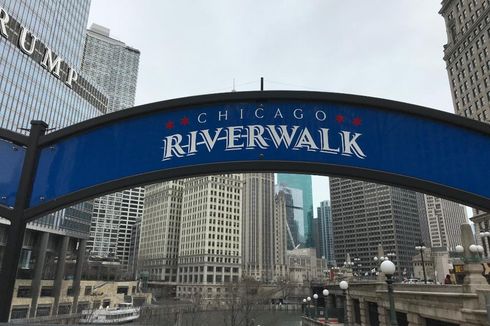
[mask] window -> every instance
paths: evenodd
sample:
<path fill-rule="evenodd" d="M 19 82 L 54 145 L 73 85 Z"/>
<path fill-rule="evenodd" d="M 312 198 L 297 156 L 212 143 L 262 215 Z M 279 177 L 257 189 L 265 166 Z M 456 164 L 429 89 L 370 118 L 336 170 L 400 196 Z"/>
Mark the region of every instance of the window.
<path fill-rule="evenodd" d="M 17 293 L 17 297 L 26 298 L 30 298 L 31 296 L 31 287 L 21 286 L 19 286 Z"/>

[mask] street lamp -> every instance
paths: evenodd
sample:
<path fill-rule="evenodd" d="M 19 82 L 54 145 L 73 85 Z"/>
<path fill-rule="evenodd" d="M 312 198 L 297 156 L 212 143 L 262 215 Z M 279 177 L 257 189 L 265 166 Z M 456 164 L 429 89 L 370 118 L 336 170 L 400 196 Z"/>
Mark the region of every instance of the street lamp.
<path fill-rule="evenodd" d="M 303 314 L 306 315 L 307 315 L 307 309 L 306 305 L 307 301 L 304 297 L 303 302 Z"/>
<path fill-rule="evenodd" d="M 427 282 L 425 266 L 423 252 L 424 252 L 426 248 L 423 242 L 420 242 L 420 244 L 414 248 L 418 251 L 420 251 L 421 258 L 423 271 L 424 281 L 425 284 L 427 284 Z"/>
<path fill-rule="evenodd" d="M 315 308 L 314 319 L 316 319 L 318 315 L 318 294 L 315 293 L 313 296 Z"/>
<path fill-rule="evenodd" d="M 329 293 L 328 289 L 324 289 L 322 292 L 322 293 L 324 297 L 324 313 L 325 323 L 327 323 L 328 319 L 327 312 L 328 314 L 327 302 Z"/>
<path fill-rule="evenodd" d="M 349 325 L 348 321 L 347 304 L 347 296 L 348 282 L 344 280 L 345 281 L 341 281 L 339 284 L 340 287 L 343 292 L 344 300 L 344 325 Z"/>
<path fill-rule="evenodd" d="M 308 296 L 307 298 L 308 314 L 308 318 L 311 318 L 311 314 L 310 307 L 311 297 Z"/>
<path fill-rule="evenodd" d="M 382 263 L 380 267 L 381 271 L 386 275 L 386 281 L 388 288 L 388 293 L 390 308 L 390 322 L 391 326 L 398 326 L 394 304 L 393 283 L 393 274 L 395 273 L 396 267 L 394 263 L 388 260 Z"/>
<path fill-rule="evenodd" d="M 481 260 L 484 250 L 483 246 L 474 244 L 471 244 L 468 248 L 469 252 L 470 250 L 471 256 L 469 257 L 463 256 L 463 259 L 465 263 L 479 263 Z M 456 252 L 461 255 L 464 255 L 464 247 L 458 244 L 455 248 Z"/>

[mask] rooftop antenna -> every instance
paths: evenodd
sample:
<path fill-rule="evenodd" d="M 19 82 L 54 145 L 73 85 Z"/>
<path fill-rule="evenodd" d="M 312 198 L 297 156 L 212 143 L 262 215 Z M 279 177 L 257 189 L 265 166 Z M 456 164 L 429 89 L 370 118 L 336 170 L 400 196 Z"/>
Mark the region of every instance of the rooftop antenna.
<path fill-rule="evenodd" d="M 264 89 L 264 79 L 262 76 L 260 79 L 260 90 L 263 91 Z"/>
<path fill-rule="evenodd" d="M 235 85 L 235 78 L 233 78 L 233 87 L 231 92 L 236 92 Z"/>

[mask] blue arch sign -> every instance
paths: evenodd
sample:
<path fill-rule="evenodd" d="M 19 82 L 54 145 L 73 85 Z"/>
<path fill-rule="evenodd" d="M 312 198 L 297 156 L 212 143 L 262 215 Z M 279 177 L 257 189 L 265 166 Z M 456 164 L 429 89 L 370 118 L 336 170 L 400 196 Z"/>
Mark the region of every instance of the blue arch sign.
<path fill-rule="evenodd" d="M 447 198 L 485 209 L 490 209 L 490 154 L 490 126 L 443 112 L 397 102 L 357 96 L 327 93 L 270 91 L 221 94 L 187 98 L 150 104 L 110 114 L 39 137 L 37 168 L 33 176 L 32 189 L 26 209 L 26 218 L 30 219 L 73 203 L 112 191 L 165 179 L 218 172 L 249 171 L 285 171 L 344 176 L 406 187 Z M 19 167 L 26 150 L 26 140 L 19 136 L 15 139 L 0 140 L 0 190 L 3 195 L 1 202 L 7 209 L 14 206 L 21 172 Z"/>

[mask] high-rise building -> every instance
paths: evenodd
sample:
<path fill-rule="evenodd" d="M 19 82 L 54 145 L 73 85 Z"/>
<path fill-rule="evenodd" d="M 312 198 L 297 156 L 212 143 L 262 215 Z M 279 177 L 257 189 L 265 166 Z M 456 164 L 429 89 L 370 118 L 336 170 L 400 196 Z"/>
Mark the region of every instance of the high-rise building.
<path fill-rule="evenodd" d="M 335 265 L 334 249 L 333 232 L 333 226 L 330 202 L 327 200 L 320 202 L 320 207 L 317 207 L 317 214 L 319 239 L 320 257 L 324 257 L 330 267 Z"/>
<path fill-rule="evenodd" d="M 290 188 L 298 189 L 302 191 L 302 207 L 298 207 L 303 209 L 303 221 L 300 223 L 299 228 L 300 230 L 304 230 L 304 239 L 301 241 L 302 247 L 314 247 L 313 234 L 313 207 L 312 184 L 312 179 L 310 175 L 294 174 L 286 174 L 278 173 L 277 176 L 277 182 L 279 185 L 283 185 Z"/>
<path fill-rule="evenodd" d="M 281 271 L 281 266 L 276 266 L 277 262 L 284 267 L 286 248 L 281 246 L 285 245 L 285 225 L 281 221 L 284 217 L 275 214 L 274 205 L 274 175 L 271 173 L 251 173 L 243 175 L 244 185 L 243 193 L 242 220 L 242 251 L 243 275 L 251 277 L 264 282 L 270 282 L 277 279 L 281 274 L 277 275 L 275 271 Z"/>
<path fill-rule="evenodd" d="M 178 256 L 182 208 L 183 180 L 177 180 L 151 185 L 146 187 L 144 206 L 144 210 L 141 225 L 141 233 L 138 258 L 138 270 L 141 272 L 146 272 L 151 280 L 175 284 L 177 280 Z"/>
<path fill-rule="evenodd" d="M 424 195 L 424 199 L 427 216 L 427 220 L 430 239 L 430 243 L 427 244 L 433 247 L 444 247 L 449 251 L 454 251 L 456 246 L 461 244 L 461 232 L 460 225 L 468 222 L 466 212 L 464 207 L 456 203 L 429 195 Z"/>
<path fill-rule="evenodd" d="M 178 262 L 178 276 L 176 293 L 178 297 L 190 297 L 198 293 L 207 298 L 213 298 L 224 295 L 227 283 L 240 281 L 241 275 L 242 259 L 241 254 L 242 202 L 243 178 L 241 174 L 226 174 L 192 178 L 184 181 Z"/>
<path fill-rule="evenodd" d="M 490 3 L 486 0 L 461 1 L 457 0 L 442 0 L 442 7 L 439 12 L 444 17 L 448 40 L 444 48 L 444 58 L 450 83 L 454 109 L 456 114 L 484 122 L 490 122 L 490 37 L 489 29 L 490 25 Z M 474 209 L 475 215 L 485 212 Z"/>
<path fill-rule="evenodd" d="M 0 0 L 0 127 L 26 134 L 32 120 L 44 120 L 49 126 L 50 130 L 56 130 L 100 115 L 107 110 L 107 98 L 97 87 L 86 79 L 80 71 L 86 27 L 90 5 L 90 0 L 44 1 L 30 1 Z M 73 273 L 65 270 L 65 256 L 70 255 L 80 255 L 89 232 L 92 203 L 87 201 L 40 218 L 28 224 L 28 229 L 25 234 L 17 278 L 31 279 L 31 301 L 23 301 L 22 305 L 12 304 L 12 316 L 16 318 L 57 313 L 61 295 L 60 282 L 64 273 Z M 45 298 L 45 302 L 51 303 L 49 307 L 38 307 L 37 303 L 41 292 L 41 282 L 43 278 L 54 280 L 50 299 Z M 6 240 L 5 234 L 8 227 L 4 220 L 0 218 L 0 239 Z M 0 242 L 0 261 L 3 255 L 5 241 Z"/>
<path fill-rule="evenodd" d="M 287 236 L 287 249 L 292 250 L 300 247 L 305 248 L 305 242 L 304 216 L 303 203 L 303 198 L 302 191 L 298 189 L 288 187 L 282 184 L 276 185 L 276 194 L 283 193 L 285 205 L 286 205 L 285 212 Z"/>
<path fill-rule="evenodd" d="M 364 273 L 373 268 L 373 257 L 377 255 L 377 248 L 380 243 L 383 247 L 385 252 L 395 253 L 394 261 L 399 271 L 405 270 L 409 273 L 412 269 L 411 259 L 415 253 L 415 247 L 420 240 L 421 236 L 418 207 L 415 192 L 398 188 L 366 182 L 332 177 L 330 181 L 331 204 L 334 242 L 334 251 L 337 264 L 342 264 L 345 260 L 348 253 L 350 257 L 359 259 L 358 264 L 362 265 L 360 272 Z"/>
<path fill-rule="evenodd" d="M 102 26 L 93 24 L 87 32 L 82 64 L 82 72 L 104 91 L 108 98 L 107 112 L 113 112 L 134 106 L 140 52 L 120 41 L 110 37 L 110 30 Z M 90 235 L 90 239 L 87 247 L 92 256 L 107 256 L 112 252 L 120 259 L 123 269 L 129 270 L 129 261 L 131 241 L 131 230 L 134 224 L 140 220 L 143 212 L 144 188 L 138 187 L 98 198 L 94 200 L 94 204 Z"/>

